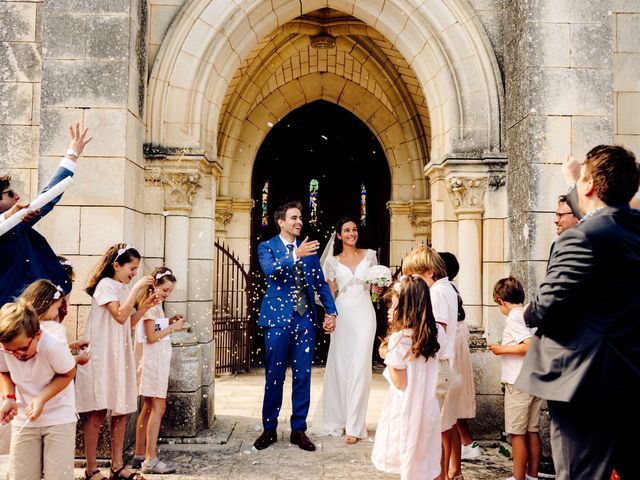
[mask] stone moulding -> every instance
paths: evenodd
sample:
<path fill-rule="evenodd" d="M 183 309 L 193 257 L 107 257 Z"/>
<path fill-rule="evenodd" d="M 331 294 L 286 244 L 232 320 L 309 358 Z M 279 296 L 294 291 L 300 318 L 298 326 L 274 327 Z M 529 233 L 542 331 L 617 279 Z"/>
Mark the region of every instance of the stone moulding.
<path fill-rule="evenodd" d="M 224 236 L 227 232 L 228 227 L 233 217 L 234 213 L 244 211 L 250 211 L 253 207 L 255 203 L 253 199 L 242 199 L 220 196 L 216 198 L 215 209 L 216 235 L 220 235 Z"/>

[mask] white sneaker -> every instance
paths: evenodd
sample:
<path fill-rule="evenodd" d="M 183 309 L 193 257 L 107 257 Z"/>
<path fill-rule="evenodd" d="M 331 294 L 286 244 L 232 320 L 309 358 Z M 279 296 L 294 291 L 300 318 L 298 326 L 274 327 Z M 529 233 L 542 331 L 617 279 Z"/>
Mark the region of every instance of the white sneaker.
<path fill-rule="evenodd" d="M 160 461 L 158 457 L 157 458 L 142 463 L 142 473 L 147 474 L 168 474 L 173 473 L 177 470 L 173 465 Z"/>
<path fill-rule="evenodd" d="M 482 451 L 475 441 L 468 445 L 462 445 L 461 452 L 461 460 L 474 460 L 478 458 L 482 455 Z"/>

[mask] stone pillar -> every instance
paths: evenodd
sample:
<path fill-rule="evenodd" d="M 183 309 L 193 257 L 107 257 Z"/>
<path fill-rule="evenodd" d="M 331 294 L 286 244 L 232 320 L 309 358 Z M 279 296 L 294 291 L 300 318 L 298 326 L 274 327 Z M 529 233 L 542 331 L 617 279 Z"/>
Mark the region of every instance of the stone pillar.
<path fill-rule="evenodd" d="M 251 230 L 251 214 L 254 204 L 254 200 L 250 199 L 227 197 L 219 197 L 216 201 L 216 231 L 218 235 L 231 251 L 237 255 L 242 264 L 249 266 L 250 262 L 250 250 L 251 246 L 250 242 Z"/>
<path fill-rule="evenodd" d="M 555 237 L 553 214 L 559 194 L 565 193 L 567 188 L 560 174 L 560 165 L 563 154 L 570 153 L 581 159 L 590 148 L 600 143 L 611 143 L 613 139 L 613 118 L 612 29 L 612 0 L 591 0 L 583 2 L 558 2 L 554 0 L 542 0 L 533 2 L 505 1 L 505 123 L 508 159 L 507 182 L 509 205 L 510 251 L 511 272 L 522 281 L 529 293 L 533 293 L 544 274 L 550 246 Z"/>
<path fill-rule="evenodd" d="M 409 205 L 409 219 L 413 230 L 414 238 L 417 243 L 423 243 L 431 245 L 431 225 L 432 215 L 431 202 L 428 200 L 412 200 Z"/>
<path fill-rule="evenodd" d="M 403 257 L 415 244 L 413 236 L 413 228 L 411 224 L 410 215 L 411 211 L 410 202 L 406 201 L 388 201 L 387 206 L 390 212 L 390 223 L 391 227 L 390 244 L 390 267 L 395 267 L 400 265 Z"/>
<path fill-rule="evenodd" d="M 212 327 L 212 282 L 213 240 L 214 232 L 212 214 L 212 165 L 203 153 L 187 149 L 166 149 L 147 147 L 147 184 L 162 187 L 162 212 L 165 220 L 164 243 L 164 263 L 175 272 L 178 282 L 171 298 L 165 304 L 166 315 L 185 314 L 189 329 L 172 335 L 173 353 L 169 385 L 167 414 L 160 433 L 164 436 L 195 436 L 199 430 L 209 427 L 213 421 L 214 384 L 213 380 L 214 350 Z"/>
<path fill-rule="evenodd" d="M 454 176 L 448 178 L 447 187 L 455 205 L 458 218 L 458 259 L 460 266 L 460 271 L 456 279 L 461 295 L 464 301 L 468 325 L 478 327 L 482 326 L 482 224 L 484 209 L 484 195 L 486 190 L 487 180 L 486 176 Z"/>

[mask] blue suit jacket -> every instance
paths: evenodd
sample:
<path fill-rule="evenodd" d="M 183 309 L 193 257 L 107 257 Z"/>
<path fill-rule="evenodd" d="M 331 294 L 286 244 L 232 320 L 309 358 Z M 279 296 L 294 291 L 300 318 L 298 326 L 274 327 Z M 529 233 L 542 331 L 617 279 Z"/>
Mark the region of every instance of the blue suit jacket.
<path fill-rule="evenodd" d="M 289 325 L 293 317 L 294 307 L 295 275 L 293 254 L 288 252 L 279 235 L 260 243 L 258 247 L 259 262 L 264 273 L 267 278 L 267 289 L 261 305 L 260 314 L 258 325 L 265 327 L 283 327 Z M 305 276 L 312 319 L 317 321 L 317 315 L 315 309 L 315 293 L 317 292 L 328 314 L 337 314 L 335 304 L 328 285 L 325 280 L 317 255 L 311 255 L 300 259 Z"/>
<path fill-rule="evenodd" d="M 71 291 L 71 282 L 52 249 L 44 237 L 32 228 L 37 221 L 51 211 L 56 203 L 61 199 L 60 195 L 41 208 L 40 216 L 29 222 L 22 222 L 11 230 L 0 237 L 0 306 L 8 302 L 13 301 L 15 297 L 19 296 L 25 287 L 34 281 L 40 279 L 47 279 L 62 287 L 67 294 Z M 59 167 L 54 173 L 43 191 L 47 190 L 67 177 L 72 176 L 73 172 L 63 167 Z"/>

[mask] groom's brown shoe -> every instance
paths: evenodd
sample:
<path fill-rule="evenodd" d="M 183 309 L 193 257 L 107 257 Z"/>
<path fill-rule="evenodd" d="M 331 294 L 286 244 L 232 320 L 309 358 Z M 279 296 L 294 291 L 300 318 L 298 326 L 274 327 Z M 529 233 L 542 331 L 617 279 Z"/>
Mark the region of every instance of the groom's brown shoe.
<path fill-rule="evenodd" d="M 308 451 L 315 451 L 316 448 L 314 444 L 309 438 L 304 431 L 292 431 L 290 437 L 290 443 L 297 445 L 302 449 Z"/>
<path fill-rule="evenodd" d="M 268 447 L 277 441 L 277 434 L 276 430 L 265 430 L 256 440 L 254 443 L 254 447 L 258 450 L 262 450 Z"/>

